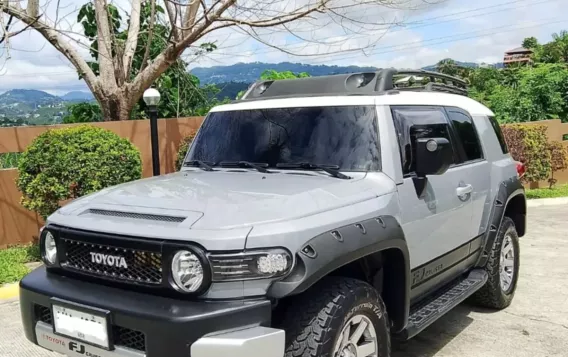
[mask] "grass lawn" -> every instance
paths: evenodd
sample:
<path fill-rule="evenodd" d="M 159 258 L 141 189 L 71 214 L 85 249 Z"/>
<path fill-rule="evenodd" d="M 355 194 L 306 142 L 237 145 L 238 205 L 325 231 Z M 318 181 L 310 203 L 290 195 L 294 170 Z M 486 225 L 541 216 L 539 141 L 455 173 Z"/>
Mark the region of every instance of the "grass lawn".
<path fill-rule="evenodd" d="M 547 188 L 532 189 L 526 190 L 526 195 L 528 199 L 549 198 L 564 197 L 568 197 L 568 184 L 563 185 L 559 185 L 551 189 Z"/>
<path fill-rule="evenodd" d="M 36 245 L 27 245 L 23 246 L 11 247 L 6 249 L 0 250 L 0 285 L 7 283 L 18 281 L 30 271 L 24 264 L 27 263 L 40 260 L 39 247 Z"/>

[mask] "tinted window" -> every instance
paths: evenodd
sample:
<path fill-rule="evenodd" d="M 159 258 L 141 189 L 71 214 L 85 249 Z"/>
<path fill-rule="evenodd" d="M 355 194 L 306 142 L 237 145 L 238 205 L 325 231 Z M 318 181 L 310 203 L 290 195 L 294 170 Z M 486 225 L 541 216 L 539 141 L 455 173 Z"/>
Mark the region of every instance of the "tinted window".
<path fill-rule="evenodd" d="M 274 108 L 220 112 L 213 112 L 208 115 L 192 145 L 187 159 L 208 161 L 217 163 L 221 161 L 246 161 L 264 163 L 274 166 L 278 163 L 294 163 L 307 162 L 318 164 L 338 165 L 341 170 L 356 171 L 379 170 L 380 164 L 378 131 L 375 108 L 371 106 L 346 106 L 339 107 Z"/>
<path fill-rule="evenodd" d="M 488 118 L 494 130 L 501 147 L 503 154 L 508 153 L 508 148 L 499 124 L 496 119 L 492 116 L 488 117 Z"/>
<path fill-rule="evenodd" d="M 415 170 L 416 144 L 416 140 L 420 138 L 445 138 L 452 142 L 450 131 L 450 127 L 443 108 L 433 107 L 417 107 L 394 107 L 392 110 L 394 121 L 398 136 L 402 162 L 403 174 L 412 174 Z M 454 163 L 459 163 L 458 159 L 454 152 Z"/>
<path fill-rule="evenodd" d="M 476 130 L 474 126 L 472 118 L 468 115 L 460 110 L 452 109 L 448 109 L 448 114 L 457 136 L 461 142 L 465 157 L 465 161 L 470 161 L 480 159 L 483 157 L 482 150 Z"/>

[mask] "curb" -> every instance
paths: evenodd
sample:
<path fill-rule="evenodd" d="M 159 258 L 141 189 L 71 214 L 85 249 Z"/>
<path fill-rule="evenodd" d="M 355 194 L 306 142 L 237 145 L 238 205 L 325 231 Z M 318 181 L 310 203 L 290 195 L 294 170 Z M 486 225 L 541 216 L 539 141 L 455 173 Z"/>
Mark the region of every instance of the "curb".
<path fill-rule="evenodd" d="M 4 300 L 12 299 L 18 297 L 19 295 L 19 283 L 18 282 L 14 283 L 6 284 L 2 286 L 0 286 L 0 303 Z"/>
<path fill-rule="evenodd" d="M 535 199 L 527 200 L 527 207 L 551 206 L 556 205 L 568 205 L 568 197 L 560 197 L 558 198 L 553 198 Z"/>

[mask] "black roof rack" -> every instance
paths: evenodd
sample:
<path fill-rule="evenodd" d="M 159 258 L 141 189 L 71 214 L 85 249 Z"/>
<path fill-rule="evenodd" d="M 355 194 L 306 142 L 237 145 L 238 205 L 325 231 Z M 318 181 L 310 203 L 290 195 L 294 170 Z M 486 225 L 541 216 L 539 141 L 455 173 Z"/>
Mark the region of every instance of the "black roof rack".
<path fill-rule="evenodd" d="M 463 95 L 467 95 L 467 83 L 459 78 L 436 72 L 421 70 L 410 70 L 389 68 L 379 70 L 375 72 L 366 72 L 282 80 L 266 80 L 253 83 L 240 100 L 254 100 L 278 98 L 316 96 L 341 95 L 371 95 L 396 93 L 400 91 L 437 91 Z"/>

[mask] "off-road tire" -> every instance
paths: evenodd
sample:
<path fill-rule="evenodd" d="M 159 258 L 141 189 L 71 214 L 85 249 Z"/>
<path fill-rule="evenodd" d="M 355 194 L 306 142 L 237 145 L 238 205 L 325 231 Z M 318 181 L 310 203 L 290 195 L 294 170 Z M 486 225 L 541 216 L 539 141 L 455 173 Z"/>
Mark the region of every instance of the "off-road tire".
<path fill-rule="evenodd" d="M 511 218 L 504 216 L 493 246 L 489 254 L 489 258 L 484 270 L 488 273 L 488 281 L 483 287 L 472 296 L 471 302 L 479 306 L 496 309 L 503 309 L 507 307 L 511 304 L 515 293 L 519 274 L 520 258 L 519 238 L 513 221 Z M 509 234 L 512 240 L 515 257 L 514 266 L 514 274 L 511 286 L 506 293 L 503 291 L 500 284 L 500 258 L 502 245 L 506 234 Z"/>
<path fill-rule="evenodd" d="M 378 357 L 390 357 L 391 344 L 390 339 L 390 324 L 384 303 L 378 293 L 371 285 L 356 279 L 337 277 L 327 277 L 301 295 L 291 298 L 284 313 L 282 325 L 286 332 L 286 342 L 285 357 L 333 357 L 333 350 L 344 326 L 353 316 L 362 314 L 369 318 L 374 325 L 377 336 Z"/>

